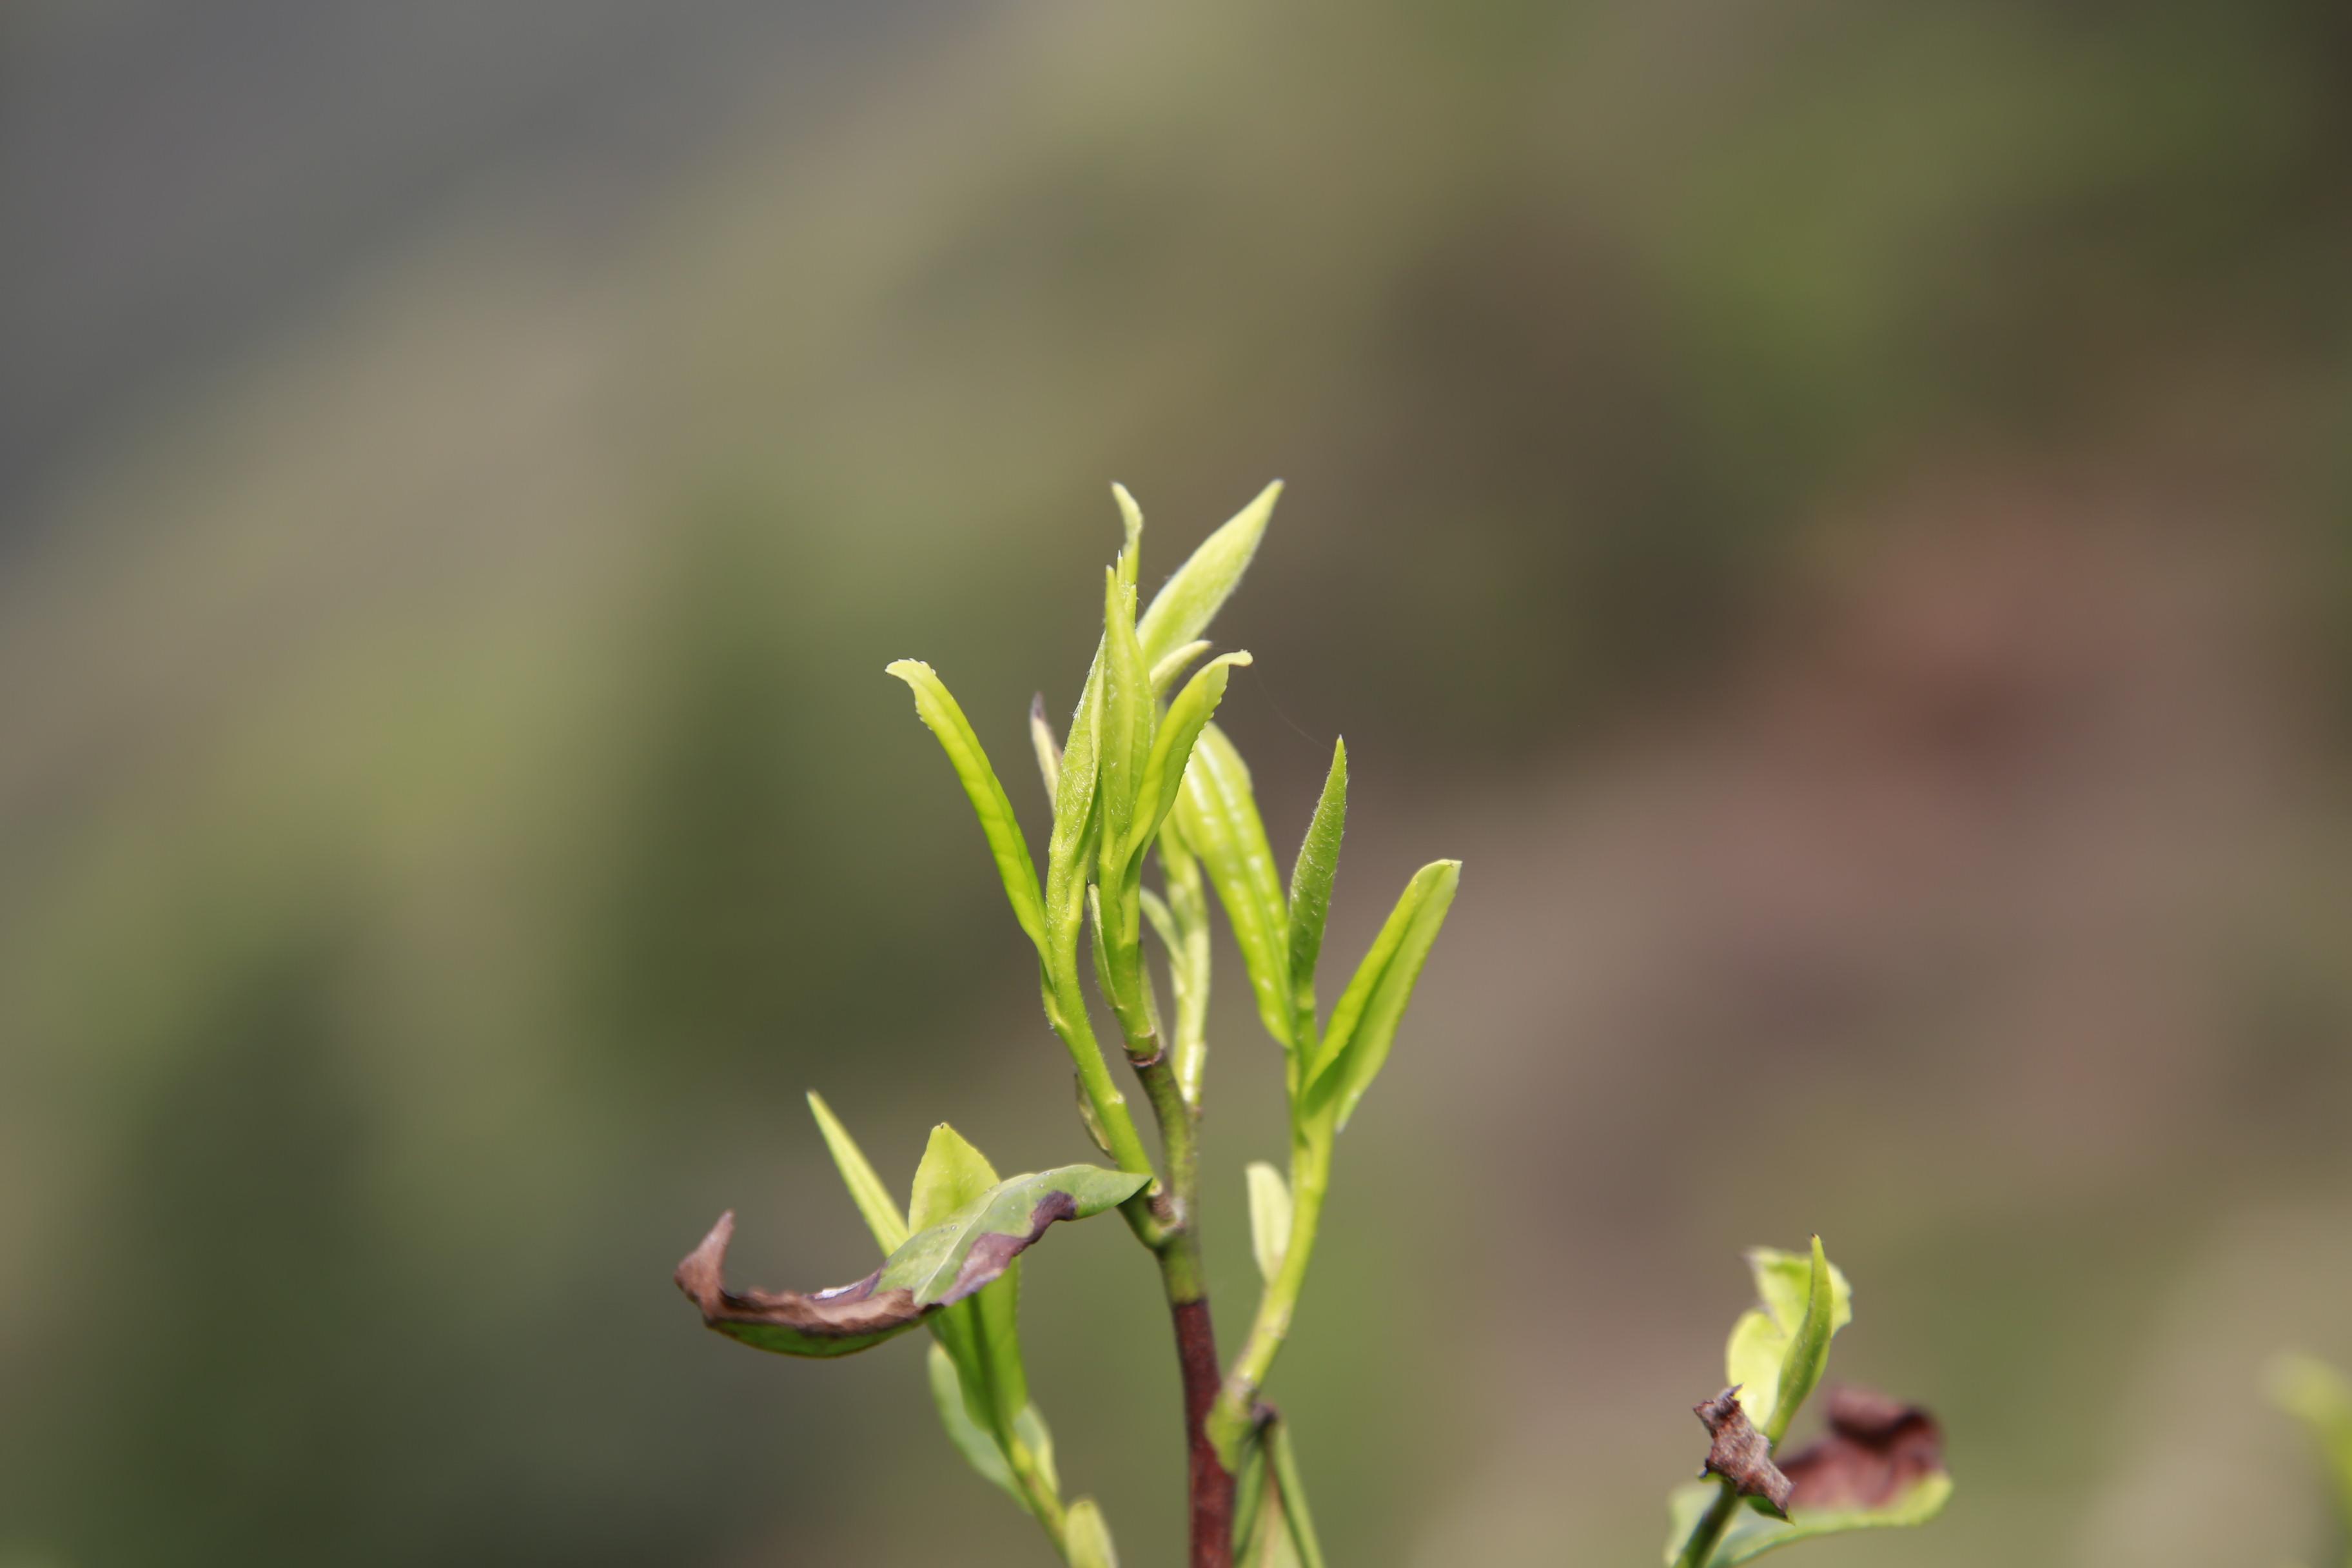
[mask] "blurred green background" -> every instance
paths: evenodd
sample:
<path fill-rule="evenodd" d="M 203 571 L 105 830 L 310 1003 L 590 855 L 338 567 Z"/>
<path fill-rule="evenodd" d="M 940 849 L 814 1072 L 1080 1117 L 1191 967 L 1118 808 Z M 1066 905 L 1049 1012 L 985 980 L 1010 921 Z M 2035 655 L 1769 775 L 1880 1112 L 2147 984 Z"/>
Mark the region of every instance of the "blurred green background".
<path fill-rule="evenodd" d="M 1746 1286 L 1736 1249 L 1822 1231 L 1858 1287 L 1836 1369 L 1939 1409 L 1960 1491 L 1937 1528 L 1813 1548 L 1840 1564 L 2261 1565 L 2319 1549 L 2321 1501 L 2255 1371 L 2283 1344 L 2352 1360 L 2352 14 L 2338 3 L 1197 4 L 462 0 L 27 0 L 0 23 L 0 1562 L 8 1564 L 1037 1563 L 1041 1545 L 937 1433 L 914 1347 L 814 1366 L 751 1355 L 698 1329 L 667 1272 L 721 1207 L 740 1210 L 742 1278 L 814 1286 L 871 1266 L 799 1097 L 819 1087 L 897 1181 L 942 1117 L 1013 1170 L 1087 1155 L 1025 954 L 948 770 L 884 663 L 929 658 L 970 709 L 1035 832 L 1023 710 L 1075 699 L 1124 479 L 1148 510 L 1147 580 L 1275 475 L 1290 489 L 1219 635 L 1257 654 L 1225 708 L 1286 855 L 1339 732 L 1357 779 L 1330 951 L 1351 963 L 1412 865 L 1462 856 L 1465 890 L 1386 1077 L 1349 1133 L 1297 1338 L 1276 1374 L 1336 1561 L 1425 1565 L 1651 1562 Z M 1072 1489 L 1101 1496 L 1131 1565 L 1179 1562 L 1181 1432 L 1152 1272 L 1117 1226 L 1059 1234 L 1028 1271 L 1029 1355 Z M 1277 1073 L 1228 952 L 1212 1038 L 1210 1246 L 1229 1339 L 1252 1300 L 1240 1165 L 1280 1152 Z"/>

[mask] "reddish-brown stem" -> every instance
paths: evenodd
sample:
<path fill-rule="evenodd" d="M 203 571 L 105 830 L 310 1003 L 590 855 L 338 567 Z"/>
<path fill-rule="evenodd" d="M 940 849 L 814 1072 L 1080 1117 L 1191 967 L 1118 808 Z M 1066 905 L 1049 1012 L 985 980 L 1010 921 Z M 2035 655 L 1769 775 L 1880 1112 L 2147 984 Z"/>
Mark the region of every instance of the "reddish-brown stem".
<path fill-rule="evenodd" d="M 1209 1304 L 1205 1298 L 1171 1302 L 1183 1388 L 1189 1462 L 1191 1568 L 1232 1568 L 1235 1479 L 1220 1460 L 1206 1431 L 1206 1419 L 1223 1384 Z"/>

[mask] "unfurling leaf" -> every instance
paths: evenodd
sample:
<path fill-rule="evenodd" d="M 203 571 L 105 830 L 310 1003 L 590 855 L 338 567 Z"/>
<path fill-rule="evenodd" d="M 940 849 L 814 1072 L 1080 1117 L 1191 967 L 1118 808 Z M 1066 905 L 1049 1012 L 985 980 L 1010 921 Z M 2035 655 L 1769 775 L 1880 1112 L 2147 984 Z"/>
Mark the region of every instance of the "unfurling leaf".
<path fill-rule="evenodd" d="M 1708 1568 L 1734 1568 L 1778 1547 L 1807 1539 L 1857 1530 L 1921 1525 L 1937 1517 L 1950 1497 L 1953 1483 L 1942 1462 L 1940 1429 L 1928 1413 L 1865 1390 L 1834 1389 L 1829 1397 L 1829 1430 L 1822 1438 L 1785 1460 L 1780 1467 L 1790 1488 L 1785 1521 L 1742 1508 L 1735 1514 L 1708 1561 Z M 1672 1562 L 1717 1494 L 1714 1485 L 1696 1484 L 1677 1489 L 1670 1502 L 1672 1520 L 1665 1557 Z"/>
<path fill-rule="evenodd" d="M 1333 759 L 1307 833 L 1292 869 L 1287 904 L 1288 941 L 1287 963 L 1297 1037 L 1304 1045 L 1316 1039 L 1316 975 L 1344 826 L 1347 784 L 1347 755 L 1343 738 L 1335 744 Z"/>
<path fill-rule="evenodd" d="M 943 1310 L 930 1324 L 960 1371 L 973 1421 L 992 1431 L 1005 1430 L 1028 1403 L 1028 1388 L 1016 1330 L 1021 1267 L 1017 1259 L 1007 1265 L 1000 1278 L 965 1300 Z M 982 1153 L 945 1122 L 934 1127 L 913 1182 L 908 1211 L 909 1224 L 919 1230 L 948 1222 L 996 1187 L 1000 1177 Z"/>
<path fill-rule="evenodd" d="M 812 1089 L 806 1100 L 856 1206 L 886 1256 L 902 1245 L 909 1236 L 909 1224 L 857 1145 L 819 1094 Z"/>
<path fill-rule="evenodd" d="M 982 1153 L 944 1121 L 933 1127 L 912 1184 L 907 1218 L 911 1230 L 925 1230 L 950 1220 L 996 1185 L 1000 1178 Z"/>
<path fill-rule="evenodd" d="M 1090 1139 L 1100 1152 L 1108 1157 L 1114 1156 L 1107 1131 L 1082 1079 L 1074 1075 L 1073 1080 L 1079 1114 Z"/>
<path fill-rule="evenodd" d="M 1098 1506 L 1092 1498 L 1083 1498 L 1070 1504 L 1065 1521 L 1065 1546 L 1070 1568 L 1118 1568 L 1118 1557 L 1108 1529 Z"/>
<path fill-rule="evenodd" d="M 947 754 L 979 819 L 1018 924 L 1043 953 L 1045 950 L 1045 928 L 1036 871 L 1009 799 L 964 713 L 928 664 L 904 658 L 887 666 L 887 672 L 905 681 L 912 690 L 919 717 L 934 732 Z"/>
<path fill-rule="evenodd" d="M 1150 673 L 1150 683 L 1155 694 L 1163 694 L 1180 673 L 1212 645 L 1206 639 L 1195 639 L 1178 647 L 1153 664 Z"/>
<path fill-rule="evenodd" d="M 723 1282 L 724 1259 L 733 1228 L 733 1214 L 726 1214 L 675 1272 L 677 1285 L 701 1310 L 708 1327 L 758 1348 L 790 1355 L 831 1356 L 850 1353 L 892 1337 L 940 1309 L 970 1296 L 1001 1277 L 1009 1264 L 1056 1221 L 1087 1217 L 1122 1203 L 1149 1183 L 1147 1176 L 1076 1164 L 1001 1182 L 950 1219 L 912 1235 L 876 1273 L 851 1285 L 806 1294 L 792 1291 L 729 1291 Z"/>
<path fill-rule="evenodd" d="M 953 1359 L 941 1344 L 934 1343 L 929 1350 L 928 1366 L 929 1384 L 939 1415 L 953 1445 L 979 1474 L 1026 1505 L 996 1439 L 972 1419 Z"/>
<path fill-rule="evenodd" d="M 1246 1169 L 1253 1248 L 1263 1279 L 1270 1282 L 1278 1270 L 1288 1247 L 1292 1226 L 1292 1201 L 1284 1175 L 1269 1163 L 1253 1161 Z"/>
<path fill-rule="evenodd" d="M 1171 811 L 1157 844 L 1167 894 L 1162 907 L 1169 923 L 1162 936 L 1172 936 L 1168 956 L 1176 1019 L 1171 1047 L 1174 1073 L 1186 1102 L 1198 1106 L 1206 1052 L 1206 1025 L 1212 971 L 1210 928 L 1204 879 L 1198 858 L 1191 850 Z"/>
<path fill-rule="evenodd" d="M 1743 1496 L 1763 1499 L 1776 1512 L 1784 1514 L 1794 1485 L 1772 1462 L 1769 1440 L 1752 1426 L 1734 1386 L 1693 1408 L 1711 1436 L 1711 1446 L 1703 1466 L 1704 1472 L 1720 1477 Z"/>
<path fill-rule="evenodd" d="M 1756 1247 L 1747 1254 L 1761 1305 L 1740 1316 L 1727 1344 L 1727 1381 L 1741 1386 L 1740 1402 L 1758 1428 L 1776 1436 L 1785 1432 L 1797 1406 L 1818 1382 L 1826 1362 L 1830 1339 L 1852 1320 L 1851 1290 L 1843 1273 L 1826 1259 L 1815 1237 L 1810 1254 Z M 1825 1321 L 1813 1312 L 1816 1289 L 1826 1289 L 1828 1312 Z M 1815 1258 L 1826 1277 L 1817 1277 Z"/>
<path fill-rule="evenodd" d="M 1047 713 L 1043 691 L 1034 694 L 1029 714 L 1031 736 L 1045 793 L 1050 805 L 1056 796 L 1062 748 L 1055 736 Z"/>
<path fill-rule="evenodd" d="M 1227 915 L 1265 1029 L 1287 1048 L 1292 1044 L 1290 991 L 1287 970 L 1287 915 L 1270 847 L 1255 799 L 1249 772 L 1232 742 L 1214 723 L 1202 728 L 1184 774 L 1175 816 L 1185 844 L 1199 859 Z"/>
<path fill-rule="evenodd" d="M 1085 913 L 1085 895 L 1096 841 L 1099 836 L 1097 732 L 1102 711 L 1101 655 L 1098 651 L 1065 741 L 1056 773 L 1055 817 L 1049 838 L 1044 903 L 1048 971 L 1064 971 L 1063 979 L 1074 983 L 1076 949 Z"/>
<path fill-rule="evenodd" d="M 1211 534 L 1161 588 L 1138 623 L 1138 635 L 1148 660 L 1156 665 L 1182 645 L 1199 637 L 1240 582 L 1264 534 L 1283 486 L 1278 479 L 1266 486 L 1247 506 Z"/>
<path fill-rule="evenodd" d="M 1103 710 L 1097 734 L 1102 823 L 1101 851 L 1108 870 L 1124 852 L 1130 825 L 1139 813 L 1138 794 L 1141 775 L 1154 741 L 1154 705 L 1148 664 L 1135 635 L 1135 589 L 1114 570 L 1107 574 L 1102 673 Z"/>
<path fill-rule="evenodd" d="M 1383 1065 L 1426 959 L 1445 919 L 1458 886 L 1461 862 L 1444 859 L 1423 867 L 1412 879 L 1337 1005 L 1307 1078 L 1312 1115 L 1336 1109 L 1337 1125 L 1344 1128 L 1360 1099 Z"/>
<path fill-rule="evenodd" d="M 1188 764 L 1204 726 L 1223 699 L 1233 668 L 1250 665 L 1253 657 L 1245 650 L 1221 656 L 1194 675 L 1172 701 L 1158 729 L 1139 781 L 1134 815 L 1118 861 L 1131 881 L 1144 851 L 1175 805 Z"/>

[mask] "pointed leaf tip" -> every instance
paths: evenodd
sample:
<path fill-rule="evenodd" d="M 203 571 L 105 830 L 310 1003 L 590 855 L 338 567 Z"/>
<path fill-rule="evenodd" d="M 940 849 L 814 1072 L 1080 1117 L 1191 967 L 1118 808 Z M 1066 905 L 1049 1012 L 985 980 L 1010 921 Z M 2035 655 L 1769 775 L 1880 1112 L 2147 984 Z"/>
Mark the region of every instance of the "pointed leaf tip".
<path fill-rule="evenodd" d="M 908 1222 L 860 1148 L 821 1096 L 812 1089 L 807 1095 L 808 1105 L 854 1203 L 886 1257 L 905 1242 L 909 1233 Z"/>
<path fill-rule="evenodd" d="M 1344 737 L 1335 744 L 1332 761 L 1304 839 L 1293 865 L 1287 901 L 1289 979 L 1292 986 L 1297 1037 L 1303 1046 L 1313 1043 L 1317 1030 L 1316 976 L 1344 828 L 1348 776 Z"/>
<path fill-rule="evenodd" d="M 927 663 L 903 658 L 886 667 L 886 672 L 903 680 L 912 691 L 919 717 L 933 732 L 947 755 L 981 826 L 1017 922 L 1044 956 L 1046 945 L 1043 906 L 1036 870 L 1009 798 L 961 708 Z"/>
<path fill-rule="evenodd" d="M 1138 633 L 1150 662 L 1156 663 L 1174 648 L 1199 637 L 1240 583 L 1265 532 L 1282 489 L 1279 479 L 1266 487 L 1236 514 L 1213 532 L 1169 579 L 1139 621 Z"/>
<path fill-rule="evenodd" d="M 1446 859 L 1431 862 L 1413 876 L 1333 1010 L 1329 1028 L 1317 1047 L 1306 1079 L 1317 1114 L 1335 1114 L 1337 1127 L 1343 1128 L 1384 1063 L 1429 954 L 1443 927 L 1458 886 L 1461 861 Z"/>

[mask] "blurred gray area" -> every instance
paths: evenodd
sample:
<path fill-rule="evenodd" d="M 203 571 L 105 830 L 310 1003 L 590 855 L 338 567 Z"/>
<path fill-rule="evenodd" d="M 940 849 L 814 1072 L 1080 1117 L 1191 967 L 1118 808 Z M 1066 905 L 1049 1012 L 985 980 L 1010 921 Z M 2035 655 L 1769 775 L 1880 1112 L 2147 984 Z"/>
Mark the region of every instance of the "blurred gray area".
<path fill-rule="evenodd" d="M 491 5 L 448 0 L 379 5 L 355 0 L 30 0 L 0 21 L 0 514 L 24 523 L 29 494 L 129 420 L 156 417 L 255 339 L 300 323 L 404 237 L 469 203 L 523 202 L 554 216 L 593 249 L 637 221 L 702 147 L 766 94 L 823 100 L 827 76 L 855 69 L 936 8 L 910 0 L 851 5 L 826 0 L 523 0 Z"/>

